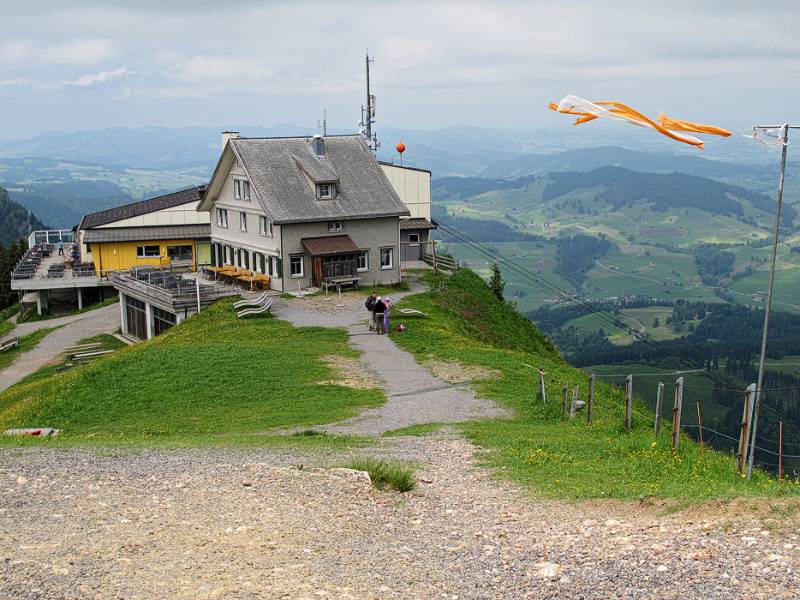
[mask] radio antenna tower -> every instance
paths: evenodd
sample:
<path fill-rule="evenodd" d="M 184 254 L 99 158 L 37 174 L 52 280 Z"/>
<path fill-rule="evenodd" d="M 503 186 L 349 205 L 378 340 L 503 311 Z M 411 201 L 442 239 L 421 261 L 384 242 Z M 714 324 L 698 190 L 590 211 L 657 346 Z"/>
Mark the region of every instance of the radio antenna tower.
<path fill-rule="evenodd" d="M 323 131 L 323 137 L 327 137 L 327 111 L 325 108 L 323 111 L 323 117 L 322 122 L 318 120 L 317 125 L 317 127 L 322 129 Z"/>
<path fill-rule="evenodd" d="M 375 60 L 370 58 L 367 50 L 365 63 L 366 69 L 366 107 L 362 104 L 361 111 L 361 121 L 359 125 L 360 132 L 364 137 L 371 150 L 375 153 L 380 146 L 376 133 L 374 133 L 372 127 L 375 122 L 375 95 L 371 94 L 370 85 L 370 64 Z"/>

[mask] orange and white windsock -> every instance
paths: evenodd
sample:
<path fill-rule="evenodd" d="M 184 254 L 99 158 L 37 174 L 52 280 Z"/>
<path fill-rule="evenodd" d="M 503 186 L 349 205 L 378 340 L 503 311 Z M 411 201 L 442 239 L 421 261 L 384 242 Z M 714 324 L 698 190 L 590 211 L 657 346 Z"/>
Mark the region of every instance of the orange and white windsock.
<path fill-rule="evenodd" d="M 694 123 L 670 118 L 662 113 L 658 116 L 658 123 L 627 105 L 611 101 L 604 101 L 592 102 L 574 95 L 570 95 L 563 98 L 558 105 L 550 102 L 549 107 L 556 112 L 578 116 L 575 126 L 599 118 L 604 118 L 631 123 L 638 126 L 650 128 L 677 141 L 698 147 L 703 149 L 705 143 L 696 137 L 679 132 L 701 133 L 726 137 L 730 136 L 731 132 L 719 127 Z"/>

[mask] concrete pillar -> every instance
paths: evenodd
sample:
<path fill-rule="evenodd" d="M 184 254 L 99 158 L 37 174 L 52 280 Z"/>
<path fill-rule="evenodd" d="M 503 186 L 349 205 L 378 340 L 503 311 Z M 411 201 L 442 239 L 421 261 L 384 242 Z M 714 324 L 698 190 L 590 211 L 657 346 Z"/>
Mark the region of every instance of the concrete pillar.
<path fill-rule="evenodd" d="M 37 294 L 37 314 L 41 316 L 45 312 L 49 309 L 48 302 L 48 290 L 40 290 Z"/>
<path fill-rule="evenodd" d="M 127 321 L 126 302 L 126 298 L 125 294 L 120 293 L 120 298 L 119 302 L 121 314 L 121 331 L 123 335 L 129 335 L 129 329 Z"/>
<path fill-rule="evenodd" d="M 77 288 L 77 292 L 78 310 L 82 310 L 83 306 L 82 289 L 81 287 Z"/>
<path fill-rule="evenodd" d="M 153 339 L 152 309 L 152 305 L 146 303 L 145 305 L 146 321 L 147 339 Z"/>

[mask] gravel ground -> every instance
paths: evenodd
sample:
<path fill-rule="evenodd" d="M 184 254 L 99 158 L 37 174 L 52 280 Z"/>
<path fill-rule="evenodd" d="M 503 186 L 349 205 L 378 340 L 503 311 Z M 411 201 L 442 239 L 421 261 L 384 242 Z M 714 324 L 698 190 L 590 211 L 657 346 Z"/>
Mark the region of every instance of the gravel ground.
<path fill-rule="evenodd" d="M 217 450 L 126 453 L 21 449 L 0 451 L 0 595 L 4 598 L 605 598 L 798 598 L 799 522 L 782 520 L 780 529 L 766 529 L 749 502 L 710 504 L 665 516 L 663 506 L 626 502 L 569 503 L 526 499 L 513 485 L 496 480 L 472 463 L 473 448 L 462 439 L 440 433 L 437 437 L 383 439 L 377 452 L 418 460 L 420 485 L 408 494 L 376 491 L 357 473 L 314 468 L 341 458 L 262 451 Z"/>
<path fill-rule="evenodd" d="M 21 336 L 43 328 L 62 326 L 43 338 L 36 347 L 21 355 L 8 367 L 0 372 L 0 391 L 7 389 L 28 375 L 53 362 L 67 349 L 75 345 L 79 340 L 100 334 L 113 332 L 120 328 L 120 309 L 117 303 L 77 315 L 29 323 L 20 324 L 13 331 L 11 337 Z"/>

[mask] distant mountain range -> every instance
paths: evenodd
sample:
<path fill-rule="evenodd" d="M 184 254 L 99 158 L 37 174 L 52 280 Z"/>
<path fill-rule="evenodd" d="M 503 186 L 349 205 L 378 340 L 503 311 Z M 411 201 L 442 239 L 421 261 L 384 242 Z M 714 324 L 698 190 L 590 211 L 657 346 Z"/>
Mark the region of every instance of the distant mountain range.
<path fill-rule="evenodd" d="M 462 126 L 435 130 L 377 129 L 383 144 L 378 153 L 379 159 L 398 162 L 401 157 L 394 151 L 395 143 L 403 140 L 407 147 L 402 163 L 430 170 L 434 178 L 469 177 L 484 179 L 474 181 L 470 196 L 482 189 L 501 189 L 510 185 L 505 180 L 563 172 L 587 172 L 600 167 L 617 166 L 641 172 L 665 173 L 679 172 L 717 180 L 759 192 L 772 191 L 776 182 L 777 156 L 741 136 L 712 142 L 704 153 L 631 128 L 565 128 L 559 131 L 525 130 L 514 131 Z M 0 185 L 8 189 L 10 197 L 56 227 L 72 227 L 84 213 L 206 182 L 219 156 L 221 127 L 168 128 L 155 126 L 72 132 L 51 132 L 26 140 L 0 141 Z M 314 135 L 319 129 L 283 123 L 272 127 L 233 125 L 226 128 L 239 131 L 245 136 Z M 353 131 L 329 129 L 330 134 L 349 133 Z"/>
<path fill-rule="evenodd" d="M 614 146 L 659 156 L 656 165 L 668 162 L 667 155 L 728 161 L 751 167 L 755 164 L 770 166 L 777 162 L 774 155 L 755 142 L 736 135 L 725 140 L 712 140 L 703 152 L 630 127 L 600 125 L 583 128 L 563 127 L 556 130 L 507 130 L 462 126 L 449 127 L 436 130 L 419 130 L 379 127 L 377 131 L 382 144 L 378 156 L 385 160 L 400 160 L 393 147 L 401 140 L 408 146 L 403 159 L 406 164 L 429 169 L 437 176 L 454 175 L 482 175 L 492 177 L 506 177 L 546 170 L 584 170 L 574 164 L 586 158 L 580 154 L 566 156 L 561 162 L 572 161 L 557 168 L 548 167 L 546 158 L 566 152 L 602 146 L 607 154 L 586 169 L 616 163 L 638 170 L 660 170 L 647 168 L 639 157 L 615 153 Z M 26 140 L 0 141 L 0 158 L 45 158 L 92 163 L 107 166 L 165 170 L 203 166 L 210 171 L 219 156 L 221 130 L 226 129 L 237 130 L 249 137 L 265 136 L 310 135 L 321 132 L 318 128 L 291 124 L 280 124 L 271 127 L 244 125 L 171 128 L 154 126 L 71 132 L 49 132 Z M 690 168 L 703 161 L 674 162 L 675 166 L 664 167 L 673 171 L 685 164 Z M 351 130 L 330 128 L 332 134 L 355 133 Z M 641 167 L 624 164 L 628 159 L 641 162 Z M 709 172 L 689 172 L 709 177 Z"/>

